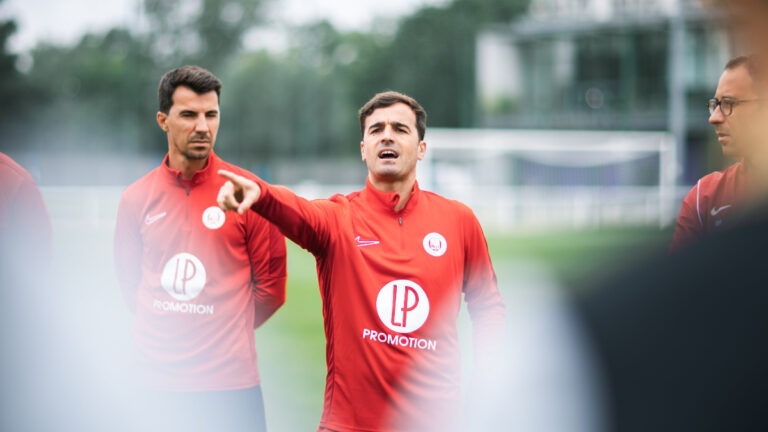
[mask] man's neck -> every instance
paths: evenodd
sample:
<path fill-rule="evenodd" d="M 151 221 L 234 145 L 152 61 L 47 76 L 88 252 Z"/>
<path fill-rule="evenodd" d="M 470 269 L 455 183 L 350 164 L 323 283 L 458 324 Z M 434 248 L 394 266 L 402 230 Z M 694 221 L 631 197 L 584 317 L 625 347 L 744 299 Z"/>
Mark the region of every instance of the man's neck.
<path fill-rule="evenodd" d="M 398 194 L 400 198 L 394 210 L 399 211 L 403 209 L 407 203 L 412 193 L 415 182 L 415 177 L 400 181 L 389 181 L 376 179 L 369 175 L 369 180 L 374 187 L 381 192 L 394 193 Z"/>
<path fill-rule="evenodd" d="M 746 157 L 741 160 L 744 167 L 744 172 L 752 177 L 757 178 L 765 178 L 768 174 L 768 166 L 764 160 L 763 162 L 760 158 L 754 157 Z"/>
<path fill-rule="evenodd" d="M 183 180 L 190 180 L 196 172 L 202 170 L 207 165 L 208 157 L 204 159 L 189 159 L 180 154 L 171 154 L 169 157 L 169 166 L 170 168 L 181 172 Z"/>

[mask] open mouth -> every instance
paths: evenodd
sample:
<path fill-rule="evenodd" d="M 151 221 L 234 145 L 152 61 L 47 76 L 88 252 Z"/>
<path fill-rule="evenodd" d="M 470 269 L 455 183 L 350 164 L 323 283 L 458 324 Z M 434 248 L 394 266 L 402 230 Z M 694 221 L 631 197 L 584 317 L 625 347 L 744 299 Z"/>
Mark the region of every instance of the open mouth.
<path fill-rule="evenodd" d="M 397 159 L 399 155 L 394 150 L 388 149 L 384 149 L 386 150 L 383 150 L 378 153 L 378 157 L 381 159 Z"/>

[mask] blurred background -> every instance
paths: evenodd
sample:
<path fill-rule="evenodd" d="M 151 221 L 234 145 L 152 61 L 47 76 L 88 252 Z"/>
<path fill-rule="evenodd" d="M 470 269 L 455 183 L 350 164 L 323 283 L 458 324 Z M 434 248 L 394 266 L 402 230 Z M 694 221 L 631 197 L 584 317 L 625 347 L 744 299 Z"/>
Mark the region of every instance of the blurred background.
<path fill-rule="evenodd" d="M 739 51 L 722 14 L 698 0 L 406 0 L 387 2 L 300 2 L 296 0 L 120 0 L 106 5 L 90 0 L 67 2 L 0 0 L 0 91 L 6 101 L 0 122 L 3 131 L 2 150 L 24 165 L 44 187 L 87 186 L 125 186 L 156 165 L 166 150 L 165 140 L 155 122 L 157 81 L 163 72 L 182 64 L 199 64 L 215 72 L 225 82 L 221 102 L 223 121 L 217 152 L 272 182 L 295 186 L 305 195 L 318 196 L 355 189 L 366 171 L 358 156 L 359 130 L 355 111 L 375 92 L 393 88 L 416 97 L 428 110 L 429 156 L 419 179 L 429 189 L 468 202 L 491 228 L 524 229 L 531 225 L 575 228 L 631 224 L 667 226 L 673 222 L 683 192 L 702 175 L 725 165 L 708 123 L 705 104 L 727 59 Z M 489 136 L 476 128 L 506 131 Z M 574 130 L 601 132 L 575 136 Z M 535 137 L 518 131 L 536 129 Z"/>
<path fill-rule="evenodd" d="M 470 204 L 483 224 L 508 310 L 515 353 L 525 353 L 539 341 L 519 317 L 535 317 L 542 309 L 559 310 L 559 295 L 580 295 L 616 272 L 649 256 L 664 254 L 682 197 L 698 178 L 727 164 L 707 122 L 706 100 L 713 95 L 725 61 L 743 51 L 724 14 L 700 0 L 402 0 L 382 2 L 298 0 L 67 0 L 0 0 L 0 148 L 30 171 L 40 185 L 54 226 L 54 270 L 65 292 L 68 333 L 79 345 L 86 377 L 98 391 L 105 391 L 120 376 L 121 360 L 129 355 L 130 317 L 121 301 L 111 265 L 112 232 L 122 189 L 159 164 L 168 147 L 155 121 L 157 84 L 163 72 L 183 64 L 199 64 L 222 78 L 222 123 L 215 149 L 223 158 L 311 199 L 362 187 L 366 170 L 359 157 L 358 108 L 375 93 L 390 88 L 413 95 L 428 111 L 428 156 L 418 169 L 423 187 Z M 312 430 L 319 419 L 325 370 L 322 320 L 312 257 L 291 244 L 288 304 L 257 333 L 268 418 L 272 430 Z M 532 400 L 552 400 L 566 364 L 549 364 L 560 372 L 535 374 L 538 399 L 527 386 L 534 358 L 509 378 Z M 558 420 L 574 431 L 574 421 L 531 409 L 513 411 L 522 430 L 557 430 Z M 112 411 L 95 409 L 87 415 L 97 426 Z M 595 430 L 594 418 L 585 420 L 585 430 Z M 550 346 L 532 349 L 546 358 Z M 99 403 L 113 408 L 113 399 L 105 396 Z M 566 402 L 578 405 L 582 393 Z"/>

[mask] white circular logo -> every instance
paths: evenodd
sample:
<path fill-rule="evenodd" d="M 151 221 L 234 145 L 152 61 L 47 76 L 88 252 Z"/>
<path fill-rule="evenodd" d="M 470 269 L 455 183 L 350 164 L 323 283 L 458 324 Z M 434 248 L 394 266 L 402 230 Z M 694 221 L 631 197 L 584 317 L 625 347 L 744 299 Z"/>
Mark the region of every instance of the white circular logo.
<path fill-rule="evenodd" d="M 210 229 L 214 230 L 220 228 L 225 223 L 226 216 L 223 210 L 217 206 L 211 206 L 204 211 L 202 217 L 202 221 L 205 226 Z"/>
<path fill-rule="evenodd" d="M 427 320 L 430 309 L 429 300 L 423 289 L 413 281 L 405 280 L 396 280 L 386 284 L 379 292 L 376 303 L 378 314 L 383 324 L 391 330 L 400 333 L 410 333 L 419 329 Z"/>
<path fill-rule="evenodd" d="M 161 284 L 168 294 L 177 300 L 184 301 L 190 300 L 198 296 L 203 289 L 206 283 L 206 271 L 201 261 L 193 255 L 188 253 L 180 253 L 172 257 L 165 265 L 161 277 Z"/>
<path fill-rule="evenodd" d="M 431 255 L 437 257 L 444 255 L 447 249 L 447 242 L 444 236 L 435 232 L 433 232 L 426 235 L 423 240 L 423 246 L 426 252 Z"/>

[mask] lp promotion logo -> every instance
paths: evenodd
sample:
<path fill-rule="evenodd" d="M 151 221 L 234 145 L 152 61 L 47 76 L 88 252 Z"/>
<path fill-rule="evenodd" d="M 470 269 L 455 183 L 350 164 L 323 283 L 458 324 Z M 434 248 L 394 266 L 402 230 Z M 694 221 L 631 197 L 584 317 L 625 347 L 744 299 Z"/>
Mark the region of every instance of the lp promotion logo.
<path fill-rule="evenodd" d="M 181 253 L 174 256 L 165 264 L 161 278 L 161 283 L 166 292 L 175 299 L 181 301 L 188 301 L 198 296 L 205 286 L 206 280 L 206 271 L 201 261 L 194 255 L 187 253 Z"/>
<path fill-rule="evenodd" d="M 381 320 L 390 330 L 400 333 L 410 333 L 417 330 L 425 323 L 430 311 L 429 299 L 423 289 L 413 281 L 405 280 L 395 280 L 385 285 L 379 292 L 376 303 L 378 313 Z"/>

